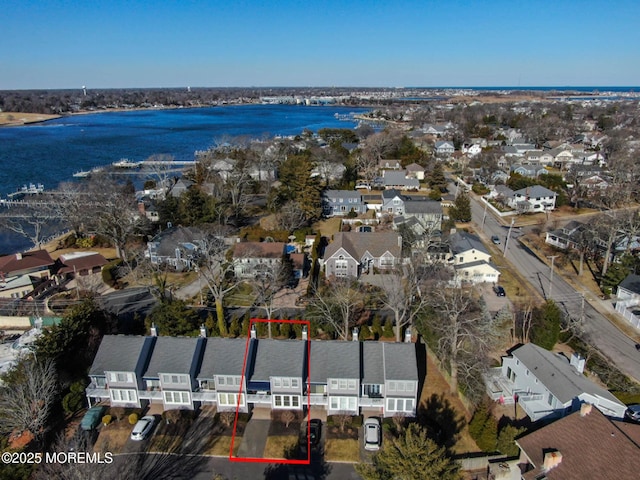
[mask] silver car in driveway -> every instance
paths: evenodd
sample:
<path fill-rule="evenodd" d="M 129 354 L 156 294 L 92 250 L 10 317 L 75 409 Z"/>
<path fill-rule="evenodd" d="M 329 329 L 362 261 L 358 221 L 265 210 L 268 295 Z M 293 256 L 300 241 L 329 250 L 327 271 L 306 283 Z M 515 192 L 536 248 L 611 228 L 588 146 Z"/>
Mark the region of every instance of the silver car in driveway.
<path fill-rule="evenodd" d="M 150 415 L 145 416 L 138 420 L 133 429 L 131 435 L 131 440 L 138 441 L 143 440 L 147 438 L 151 432 L 154 426 L 155 422 L 155 417 Z"/>
<path fill-rule="evenodd" d="M 364 425 L 364 446 L 365 450 L 377 450 L 380 448 L 381 440 L 381 427 L 380 420 L 374 417 L 370 417 L 365 420 Z"/>
<path fill-rule="evenodd" d="M 633 405 L 629 405 L 626 411 L 625 412 L 625 418 L 633 422 L 640 423 L 640 404 L 637 404 Z"/>

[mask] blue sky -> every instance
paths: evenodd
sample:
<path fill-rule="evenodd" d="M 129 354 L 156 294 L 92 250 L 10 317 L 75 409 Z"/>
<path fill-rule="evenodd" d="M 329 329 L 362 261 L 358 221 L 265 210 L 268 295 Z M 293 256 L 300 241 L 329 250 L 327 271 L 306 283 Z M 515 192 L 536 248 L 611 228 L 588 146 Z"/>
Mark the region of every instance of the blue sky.
<path fill-rule="evenodd" d="M 301 1 L 295 0 L 125 1 L 3 0 L 0 36 L 0 89 L 140 87 L 239 86 L 612 86 L 640 85 L 640 0 L 591 1 L 480 0 L 365 1 L 355 0 Z"/>

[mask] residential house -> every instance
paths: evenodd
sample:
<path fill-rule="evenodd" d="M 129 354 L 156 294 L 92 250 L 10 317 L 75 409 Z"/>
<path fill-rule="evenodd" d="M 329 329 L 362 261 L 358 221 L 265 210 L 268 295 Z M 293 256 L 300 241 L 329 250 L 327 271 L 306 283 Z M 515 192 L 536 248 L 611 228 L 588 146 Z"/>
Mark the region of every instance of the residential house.
<path fill-rule="evenodd" d="M 556 148 L 558 149 L 553 149 L 548 152 L 550 154 L 555 158 L 553 163 L 555 167 L 561 170 L 566 170 L 569 164 L 573 163 L 576 160 L 570 148 Z"/>
<path fill-rule="evenodd" d="M 390 269 L 401 263 L 402 243 L 402 238 L 394 232 L 340 232 L 335 234 L 333 240 L 326 248 L 324 254 L 325 275 L 328 277 L 332 276 L 341 277 L 353 277 L 357 278 L 364 273 L 373 273 L 375 269 Z"/>
<path fill-rule="evenodd" d="M 358 214 L 364 214 L 367 210 L 367 206 L 363 200 L 362 196 L 358 191 L 344 190 L 325 190 L 322 194 L 322 202 L 323 214 L 328 217 L 337 216 L 343 216 L 347 215 L 351 212 Z"/>
<path fill-rule="evenodd" d="M 378 166 L 379 170 L 383 171 L 386 170 L 398 170 L 402 169 L 402 166 L 400 160 L 394 159 L 384 159 L 379 162 Z"/>
<path fill-rule="evenodd" d="M 202 247 L 205 240 L 205 234 L 199 229 L 195 227 L 172 227 L 156 235 L 147 245 L 147 251 L 145 254 L 153 265 L 169 265 L 179 271 L 190 270 L 196 266 L 199 251 Z"/>
<path fill-rule="evenodd" d="M 307 341 L 305 329 L 302 340 L 257 339 L 253 329 L 250 339 L 165 337 L 108 335 L 104 336 L 89 374 L 92 382 L 85 391 L 90 404 L 94 401 L 105 401 L 112 406 L 142 408 L 150 403 L 163 405 L 164 409 L 192 409 L 204 405 L 215 405 L 217 410 L 247 412 L 256 407 L 293 410 L 320 409 L 328 414 L 347 412 L 356 415 L 365 412 L 387 417 L 399 414 L 414 417 L 419 393 L 416 351 L 414 343 L 359 342 L 355 331 L 354 341 Z"/>
<path fill-rule="evenodd" d="M 309 374 L 311 405 L 326 405 L 328 415 L 337 414 L 341 412 L 348 412 L 355 416 L 359 411 L 360 384 L 361 378 L 361 349 L 364 345 L 357 341 L 310 341 Z M 379 374 L 384 375 L 382 369 Z"/>
<path fill-rule="evenodd" d="M 502 358 L 502 366 L 491 370 L 487 378 L 487 389 L 492 399 L 504 403 L 512 403 L 516 400 L 532 421 L 561 417 L 580 409 L 581 404 L 588 403 L 593 405 L 606 415 L 615 418 L 623 418 L 626 406 L 611 393 L 582 374 L 585 360 L 575 353 L 570 360 L 561 354 L 551 352 L 530 342 L 511 351 L 510 355 Z"/>
<path fill-rule="evenodd" d="M 516 443 L 521 450 L 520 461 L 523 480 L 573 480 L 596 479 L 617 480 L 637 478 L 640 471 L 640 425 L 611 420 L 589 404 L 583 404 L 580 410 L 517 439 Z"/>
<path fill-rule="evenodd" d="M 404 215 L 404 207 L 407 196 L 403 195 L 399 190 L 395 189 L 389 189 L 382 192 L 382 205 L 380 209 L 380 215 Z"/>
<path fill-rule="evenodd" d="M 557 194 L 554 192 L 546 188 L 539 185 L 534 185 L 534 186 L 521 189 L 514 192 L 512 207 L 524 212 L 532 212 L 534 213 L 554 210 Z"/>
<path fill-rule="evenodd" d="M 158 400 L 155 395 L 149 399 L 151 403 L 162 403 L 165 410 L 172 409 L 195 409 L 193 394 L 198 384 L 196 377 L 200 367 L 204 350 L 206 339 L 201 337 L 195 338 L 158 336 L 155 341 L 149 359 L 147 367 L 142 376 L 147 389 L 159 389 L 162 395 Z"/>
<path fill-rule="evenodd" d="M 409 200 L 404 203 L 404 215 L 394 216 L 393 220 L 395 229 L 400 225 L 404 224 L 411 228 L 417 236 L 421 236 L 428 232 L 432 234 L 441 230 L 443 211 L 441 202 L 430 200 Z"/>
<path fill-rule="evenodd" d="M 564 250 L 579 248 L 582 242 L 581 237 L 585 229 L 585 225 L 583 223 L 576 221 L 571 221 L 564 226 L 558 229 L 546 233 L 545 238 L 545 243 Z"/>
<path fill-rule="evenodd" d="M 383 170 L 383 181 L 385 189 L 416 190 L 420 189 L 420 184 L 418 179 L 408 176 L 407 175 L 406 171 L 399 171 Z"/>
<path fill-rule="evenodd" d="M 485 282 L 498 283 L 500 272 L 490 261 L 491 257 L 488 251 L 480 239 L 475 235 L 465 232 L 456 232 L 450 236 L 449 240 L 452 256 L 449 263 L 453 268 L 455 272 L 455 283 L 468 282 L 476 284 Z"/>
<path fill-rule="evenodd" d="M 302 410 L 303 406 L 304 381 L 306 377 L 307 342 L 294 340 L 260 339 L 254 342 L 251 363 L 247 365 L 247 395 L 264 395 L 263 406 L 268 405 L 272 409 L 289 409 Z M 256 336 L 253 330 L 251 336 Z"/>
<path fill-rule="evenodd" d="M 434 152 L 438 157 L 449 157 L 454 153 L 455 149 L 453 142 L 449 141 L 435 141 Z"/>
<path fill-rule="evenodd" d="M 152 389 L 144 384 L 143 377 L 157 337 L 153 336 L 144 337 L 140 336 L 105 335 L 102 339 L 100 346 L 89 371 L 90 384 L 86 389 L 86 395 L 91 406 L 91 400 L 108 401 L 111 406 L 141 408 L 143 395 L 145 399 L 150 401 Z M 156 396 L 160 398 L 159 390 Z"/>
<path fill-rule="evenodd" d="M 185 178 L 179 178 L 173 186 L 170 191 L 170 195 L 175 198 L 179 198 L 191 188 L 195 183 L 192 181 Z"/>
<path fill-rule="evenodd" d="M 60 266 L 57 272 L 58 275 L 64 275 L 73 278 L 80 276 L 86 276 L 92 274 L 96 274 L 102 272 L 102 267 L 109 262 L 100 254 L 96 252 L 72 252 L 70 253 L 61 255 L 59 258 L 59 262 Z"/>
<path fill-rule="evenodd" d="M 237 278 L 243 279 L 255 277 L 258 274 L 272 272 L 281 261 L 285 252 L 285 242 L 241 242 L 234 245 L 232 255 L 234 266 L 234 272 Z"/>
<path fill-rule="evenodd" d="M 36 250 L 28 252 L 12 254 L 0 257 L 0 298 L 22 298 L 30 294 L 37 288 L 45 283 L 50 276 L 50 269 L 54 266 L 55 262 L 46 250 Z"/>
<path fill-rule="evenodd" d="M 638 308 L 640 304 L 640 275 L 630 274 L 617 286 L 615 310 L 620 314 L 634 327 L 640 330 L 640 312 Z"/>
<path fill-rule="evenodd" d="M 412 163 L 408 165 L 407 164 L 406 169 L 406 176 L 410 178 L 414 178 L 420 181 L 424 180 L 425 176 L 425 168 L 420 165 L 416 163 Z"/>
<path fill-rule="evenodd" d="M 422 131 L 426 134 L 430 135 L 434 135 L 440 137 L 446 134 L 448 129 L 453 127 L 449 125 L 440 125 L 426 124 L 422 126 Z"/>
<path fill-rule="evenodd" d="M 201 366 L 196 378 L 198 385 L 197 392 L 193 393 L 194 400 L 199 401 L 203 404 L 212 404 L 217 406 L 217 411 L 235 411 L 239 406 L 239 412 L 248 413 L 248 405 L 246 397 L 247 389 L 246 378 L 243 374 L 248 345 L 246 338 L 207 337 Z M 253 352 L 253 348 L 249 348 L 249 352 Z"/>
<path fill-rule="evenodd" d="M 511 172 L 530 178 L 536 178 L 541 175 L 545 175 L 549 172 L 543 167 L 532 165 L 513 164 L 510 168 Z"/>

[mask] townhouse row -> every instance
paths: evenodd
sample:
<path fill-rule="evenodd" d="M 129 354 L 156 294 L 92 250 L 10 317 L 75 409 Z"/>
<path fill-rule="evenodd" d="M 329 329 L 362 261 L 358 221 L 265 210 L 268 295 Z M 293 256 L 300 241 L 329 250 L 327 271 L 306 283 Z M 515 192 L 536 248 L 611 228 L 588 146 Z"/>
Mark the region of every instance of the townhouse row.
<path fill-rule="evenodd" d="M 253 330 L 249 338 L 134 336 L 108 335 L 104 337 L 90 371 L 91 382 L 85 392 L 90 403 L 104 401 L 115 407 L 143 407 L 149 404 L 162 404 L 165 409 L 192 409 L 207 405 L 216 405 L 218 410 L 248 412 L 255 407 L 302 410 L 308 407 L 324 409 L 328 415 L 342 413 L 393 416 L 397 414 L 415 416 L 418 395 L 418 374 L 415 344 L 373 342 L 308 340 L 303 333 L 303 340 L 257 339 Z"/>

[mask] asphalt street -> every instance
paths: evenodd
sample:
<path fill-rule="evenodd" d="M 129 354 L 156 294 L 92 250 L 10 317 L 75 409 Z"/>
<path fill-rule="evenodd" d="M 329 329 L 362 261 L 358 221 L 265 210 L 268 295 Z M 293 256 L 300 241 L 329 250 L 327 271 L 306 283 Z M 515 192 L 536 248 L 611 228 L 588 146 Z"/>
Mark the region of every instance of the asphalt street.
<path fill-rule="evenodd" d="M 575 320 L 583 319 L 582 328 L 595 347 L 613 362 L 623 372 L 640 382 L 640 353 L 636 350 L 634 341 L 621 331 L 596 309 L 592 304 L 597 304 L 599 309 L 614 312 L 611 302 L 596 298 L 585 288 L 576 289 L 561 277 L 518 240 L 522 232 L 517 228 L 513 228 L 509 236 L 509 220 L 504 220 L 506 225 L 499 222 L 489 209 L 485 210 L 484 203 L 471 195 L 472 219 L 485 236 L 487 242 L 494 235 L 499 236 L 501 243 L 499 247 L 508 262 L 542 297 L 552 299 L 563 308 L 570 317 Z M 510 239 L 507 246 L 507 235 Z"/>

